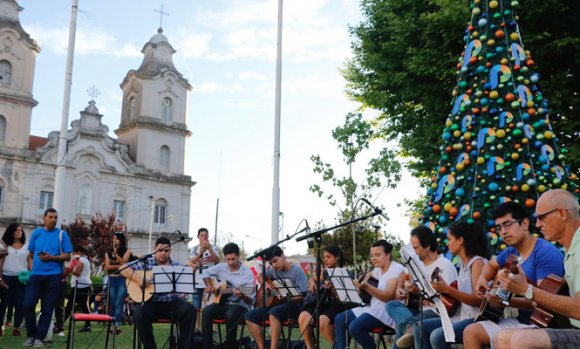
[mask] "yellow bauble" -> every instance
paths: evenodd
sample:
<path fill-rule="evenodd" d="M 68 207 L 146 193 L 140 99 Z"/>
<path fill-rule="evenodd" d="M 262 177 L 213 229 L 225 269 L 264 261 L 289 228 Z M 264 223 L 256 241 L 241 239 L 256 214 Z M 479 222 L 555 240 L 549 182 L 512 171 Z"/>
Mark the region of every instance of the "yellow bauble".
<path fill-rule="evenodd" d="M 451 127 L 453 123 L 450 119 L 447 119 L 445 125 L 447 127 Z"/>
<path fill-rule="evenodd" d="M 444 210 L 447 212 L 449 211 L 452 206 L 452 204 L 448 202 L 448 204 L 447 202 L 444 206 Z"/>
<path fill-rule="evenodd" d="M 527 107 L 530 108 L 534 106 L 534 102 L 532 100 L 528 100 L 526 104 Z"/>
<path fill-rule="evenodd" d="M 477 162 L 477 164 L 481 165 L 485 163 L 485 159 L 482 157 L 478 157 Z"/>
<path fill-rule="evenodd" d="M 432 189 L 436 189 L 437 188 L 437 184 L 436 183 L 432 183 L 431 186 Z"/>
<path fill-rule="evenodd" d="M 453 134 L 453 136 L 457 138 L 461 136 L 461 131 L 457 130 L 455 130 Z"/>
<path fill-rule="evenodd" d="M 489 6 L 492 10 L 493 9 L 497 8 L 499 4 L 498 3 L 497 1 L 493 0 L 489 2 Z"/>
<path fill-rule="evenodd" d="M 495 45 L 495 41 L 494 39 L 490 39 L 487 41 L 487 45 L 490 46 L 491 46 Z"/>
<path fill-rule="evenodd" d="M 527 144 L 529 141 L 529 139 L 527 138 L 523 138 L 521 142 L 524 144 Z"/>
<path fill-rule="evenodd" d="M 519 154 L 517 153 L 512 153 L 511 156 L 512 159 L 515 160 L 519 159 Z"/>
<path fill-rule="evenodd" d="M 545 131 L 544 134 L 544 138 L 547 139 L 552 139 L 554 135 L 553 132 L 549 131 Z"/>
<path fill-rule="evenodd" d="M 503 129 L 499 129 L 501 130 L 496 131 L 496 137 L 499 138 L 504 138 L 506 134 L 504 130 Z"/>
<path fill-rule="evenodd" d="M 489 95 L 490 98 L 493 99 L 497 99 L 499 97 L 499 93 L 498 92 L 494 90 L 495 91 L 491 91 Z"/>
<path fill-rule="evenodd" d="M 530 188 L 528 184 L 524 184 L 521 186 L 521 190 L 525 192 L 529 191 Z"/>
<path fill-rule="evenodd" d="M 464 135 L 464 139 L 467 140 L 471 140 L 472 136 L 471 132 L 466 132 Z"/>
<path fill-rule="evenodd" d="M 459 163 L 456 165 L 456 169 L 459 171 L 463 171 L 465 167 L 463 163 Z"/>
<path fill-rule="evenodd" d="M 510 35 L 510 39 L 513 41 L 515 41 L 519 39 L 519 37 L 517 33 L 516 32 L 512 32 Z"/>
<path fill-rule="evenodd" d="M 538 187 L 538 191 L 540 192 L 544 192 L 546 189 L 547 188 L 543 185 L 539 185 Z"/>

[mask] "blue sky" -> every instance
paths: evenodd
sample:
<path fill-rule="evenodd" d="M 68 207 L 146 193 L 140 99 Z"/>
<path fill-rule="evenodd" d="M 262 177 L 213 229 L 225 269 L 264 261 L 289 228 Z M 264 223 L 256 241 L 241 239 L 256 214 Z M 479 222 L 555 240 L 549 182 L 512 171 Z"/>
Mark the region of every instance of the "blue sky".
<path fill-rule="evenodd" d="M 243 242 L 249 251 L 268 246 L 270 239 L 274 128 L 274 100 L 277 0 L 172 0 L 164 3 L 163 30 L 175 50 L 174 64 L 193 86 L 188 99 L 188 126 L 193 135 L 187 140 L 186 171 L 198 184 L 192 188 L 190 227 L 191 236 L 201 226 L 208 227 L 213 235 L 216 201 L 220 197 L 218 234 L 232 233 L 235 242 Z M 281 164 L 281 193 L 280 208 L 284 215 L 284 234 L 293 234 L 303 217 L 313 225 L 317 222 L 333 225 L 336 210 L 310 192 L 308 186 L 320 180 L 312 171 L 311 155 L 319 152 L 325 161 L 340 161 L 339 153 L 331 136 L 331 130 L 342 123 L 345 115 L 359 107 L 344 95 L 345 83 L 339 71 L 351 53 L 348 27 L 362 20 L 357 1 L 353 0 L 291 0 L 284 3 Z M 77 35 L 69 122 L 77 118 L 90 99 L 86 90 L 94 84 L 101 93 L 95 100 L 105 122 L 113 132 L 119 125 L 122 93 L 119 86 L 128 70 L 138 68 L 142 60 L 141 48 L 159 28 L 160 1 L 140 0 L 111 0 L 93 1 L 79 0 Z M 71 0 L 50 1 L 20 0 L 22 26 L 42 47 L 37 59 L 33 97 L 40 103 L 33 111 L 31 134 L 43 136 L 60 128 L 66 52 Z M 417 197 L 420 190 L 415 182 L 407 177 L 397 191 L 386 190 L 375 193 L 375 203 L 384 207 L 392 218 L 383 229 L 407 239 L 409 229 L 404 207 L 397 207 L 404 199 Z M 307 246 L 299 243 L 287 243 L 289 253 L 305 252 Z M 361 176 L 364 166 L 353 169 L 355 176 Z"/>

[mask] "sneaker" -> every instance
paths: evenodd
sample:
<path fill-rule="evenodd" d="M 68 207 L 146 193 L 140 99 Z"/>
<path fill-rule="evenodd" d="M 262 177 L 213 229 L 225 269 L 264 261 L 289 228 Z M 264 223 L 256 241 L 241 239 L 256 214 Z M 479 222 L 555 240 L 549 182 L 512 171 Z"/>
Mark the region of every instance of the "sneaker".
<path fill-rule="evenodd" d="M 57 334 L 64 331 L 64 329 L 57 326 L 55 325 L 57 324 L 54 324 L 53 329 L 53 333 L 56 334 Z"/>
<path fill-rule="evenodd" d="M 40 347 L 44 347 L 44 343 L 43 341 L 39 339 L 35 339 L 32 345 L 32 347 L 36 347 L 36 348 Z"/>
<path fill-rule="evenodd" d="M 84 327 L 77 332 L 91 332 L 91 327 L 87 327 L 89 326 L 85 327 Z"/>
<path fill-rule="evenodd" d="M 19 328 L 14 328 L 12 334 L 14 336 L 21 336 L 21 332 Z"/>
<path fill-rule="evenodd" d="M 61 328 L 60 332 L 57 333 L 57 336 L 62 337 L 66 336 L 65 335 L 64 329 L 63 331 Z"/>
<path fill-rule="evenodd" d="M 412 327 L 411 326 L 411 331 L 407 330 L 407 332 L 400 337 L 396 342 L 397 347 L 402 348 L 408 348 L 414 345 L 414 336 L 412 331 Z"/>
<path fill-rule="evenodd" d="M 36 339 L 32 337 L 28 337 L 24 343 L 23 346 L 28 347 L 32 347 L 33 343 L 34 345 L 35 340 Z"/>

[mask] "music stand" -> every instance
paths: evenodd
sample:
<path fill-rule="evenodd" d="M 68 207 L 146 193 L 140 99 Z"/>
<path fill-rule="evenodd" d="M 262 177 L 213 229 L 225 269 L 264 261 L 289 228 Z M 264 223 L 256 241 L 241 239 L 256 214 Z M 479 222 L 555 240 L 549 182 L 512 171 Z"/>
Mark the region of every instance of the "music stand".
<path fill-rule="evenodd" d="M 403 264 L 409 272 L 414 283 L 419 290 L 420 300 L 421 307 L 424 299 L 429 300 L 435 304 L 441 319 L 446 342 L 455 342 L 455 335 L 453 327 L 446 309 L 441 301 L 438 293 L 432 288 L 431 283 L 423 264 L 415 253 L 406 246 L 403 246 L 400 251 L 401 260 Z M 420 309 L 420 337 L 421 349 L 423 345 L 423 310 Z"/>
<path fill-rule="evenodd" d="M 190 294 L 194 294 L 194 271 L 188 266 L 153 266 L 152 270 L 153 276 L 152 282 L 154 286 L 154 293 L 157 294 L 173 293 Z M 170 332 L 168 340 L 170 344 L 170 348 L 176 348 L 176 339 L 174 335 L 174 328 L 176 323 L 175 312 L 175 301 L 172 301 L 172 313 L 170 327 Z"/>
<path fill-rule="evenodd" d="M 284 297 L 289 298 L 300 296 L 302 296 L 302 292 L 293 284 L 291 279 L 287 278 L 278 278 L 271 281 L 276 288 L 280 296 Z"/>
<path fill-rule="evenodd" d="M 326 269 L 333 286 L 333 287 L 340 302 L 345 303 L 360 305 L 364 305 L 364 303 L 351 277 L 346 268 L 328 268 Z"/>

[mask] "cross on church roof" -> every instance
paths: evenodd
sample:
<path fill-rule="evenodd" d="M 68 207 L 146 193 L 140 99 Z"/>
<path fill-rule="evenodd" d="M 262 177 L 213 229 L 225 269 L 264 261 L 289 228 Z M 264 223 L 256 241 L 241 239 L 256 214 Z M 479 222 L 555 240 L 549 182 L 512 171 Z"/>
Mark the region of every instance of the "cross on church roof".
<path fill-rule="evenodd" d="M 88 95 L 94 100 L 96 98 L 100 95 L 100 93 L 97 88 L 93 85 L 87 89 L 87 91 Z"/>
<path fill-rule="evenodd" d="M 160 10 L 154 9 L 154 11 L 160 13 L 160 26 L 158 27 L 162 28 L 162 24 L 163 16 L 165 15 L 169 16 L 169 13 L 163 11 L 163 4 L 160 4 L 161 8 Z"/>

